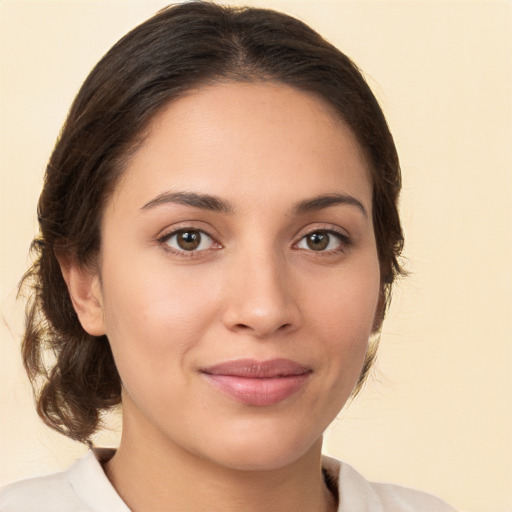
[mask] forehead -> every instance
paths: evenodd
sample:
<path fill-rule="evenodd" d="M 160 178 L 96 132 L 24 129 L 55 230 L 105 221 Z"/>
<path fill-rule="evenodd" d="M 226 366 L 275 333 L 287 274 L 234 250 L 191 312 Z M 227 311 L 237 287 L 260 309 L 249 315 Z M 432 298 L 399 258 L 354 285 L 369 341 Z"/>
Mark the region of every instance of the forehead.
<path fill-rule="evenodd" d="M 152 121 L 142 144 L 128 162 L 114 196 L 124 196 L 140 202 L 169 188 L 240 197 L 253 201 L 271 197 L 281 201 L 294 200 L 300 195 L 306 197 L 321 193 L 340 191 L 361 196 L 364 201 L 372 203 L 369 167 L 365 154 L 352 132 L 330 105 L 316 96 L 283 84 L 269 83 L 220 83 L 191 91 L 185 96 L 166 106 Z"/>

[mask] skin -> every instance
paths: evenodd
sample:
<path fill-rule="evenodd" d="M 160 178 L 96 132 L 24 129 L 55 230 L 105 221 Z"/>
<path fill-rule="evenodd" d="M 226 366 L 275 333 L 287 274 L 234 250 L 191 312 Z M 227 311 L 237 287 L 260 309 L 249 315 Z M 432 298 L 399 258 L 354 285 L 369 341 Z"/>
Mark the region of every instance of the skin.
<path fill-rule="evenodd" d="M 69 262 L 60 262 L 82 325 L 91 334 L 108 336 L 123 384 L 123 432 L 119 450 L 104 470 L 131 510 L 306 511 L 336 510 L 335 500 L 325 488 L 320 470 L 322 434 L 349 398 L 361 371 L 369 339 L 379 315 L 380 273 L 372 219 L 372 196 L 367 159 L 352 133 L 323 100 L 284 85 L 225 83 L 198 89 L 164 109 L 153 122 L 144 143 L 131 159 L 103 214 L 101 252 L 96 271 L 86 271 Z M 227 361 L 250 358 L 261 361 L 284 357 L 312 369 L 302 388 L 278 403 L 267 406 L 248 405 L 217 391 L 199 369 Z M 181 192 L 213 195 L 228 203 L 231 211 L 216 211 L 169 201 L 162 194 Z M 181 250 L 173 231 L 186 228 L 207 232 L 198 251 Z M 354 200 L 298 211 L 299 202 L 337 193 Z M 309 247 L 306 234 L 333 229 L 327 248 Z"/>

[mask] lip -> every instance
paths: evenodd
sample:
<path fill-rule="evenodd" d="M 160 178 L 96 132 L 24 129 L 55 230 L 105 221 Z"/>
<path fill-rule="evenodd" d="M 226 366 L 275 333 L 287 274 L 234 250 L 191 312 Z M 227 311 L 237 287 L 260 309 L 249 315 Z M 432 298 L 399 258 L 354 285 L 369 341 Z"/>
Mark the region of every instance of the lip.
<path fill-rule="evenodd" d="M 225 362 L 206 368 L 202 369 L 201 373 L 211 385 L 224 394 L 244 404 L 255 406 L 267 406 L 277 404 L 300 390 L 305 384 L 312 372 L 311 368 L 287 359 L 276 359 L 264 361 L 258 361 L 250 359 L 244 359 Z"/>

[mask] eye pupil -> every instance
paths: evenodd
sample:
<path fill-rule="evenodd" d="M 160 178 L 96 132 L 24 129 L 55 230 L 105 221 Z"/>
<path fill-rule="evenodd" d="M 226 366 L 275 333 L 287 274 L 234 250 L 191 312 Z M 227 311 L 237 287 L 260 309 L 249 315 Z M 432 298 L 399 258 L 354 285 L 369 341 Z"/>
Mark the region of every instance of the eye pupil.
<path fill-rule="evenodd" d="M 307 244 L 310 249 L 317 251 L 324 250 L 328 246 L 329 242 L 329 234 L 325 232 L 317 231 L 319 232 L 311 233 L 307 238 Z"/>
<path fill-rule="evenodd" d="M 182 231 L 177 234 L 177 243 L 180 248 L 186 251 L 196 250 L 200 244 L 201 240 L 201 236 L 200 232 L 196 231 L 192 231 L 188 230 L 189 231 Z"/>

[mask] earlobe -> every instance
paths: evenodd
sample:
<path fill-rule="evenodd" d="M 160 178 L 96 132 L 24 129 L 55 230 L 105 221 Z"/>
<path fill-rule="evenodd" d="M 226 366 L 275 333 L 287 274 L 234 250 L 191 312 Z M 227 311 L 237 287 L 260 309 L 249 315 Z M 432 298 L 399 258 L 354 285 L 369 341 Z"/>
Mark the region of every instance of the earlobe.
<path fill-rule="evenodd" d="M 99 275 L 97 271 L 93 271 L 77 264 L 77 262 L 70 255 L 59 255 L 57 256 L 63 277 L 66 283 L 71 300 L 80 322 L 84 330 L 89 334 L 95 336 L 100 336 L 106 334 L 103 310 L 103 299 Z"/>

